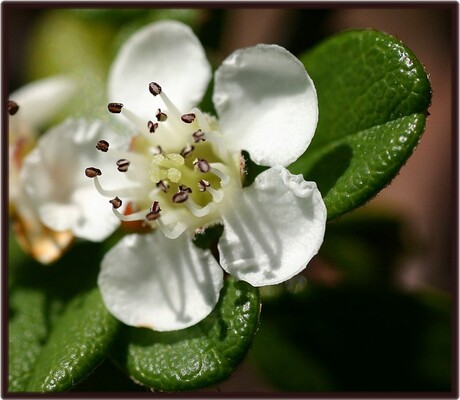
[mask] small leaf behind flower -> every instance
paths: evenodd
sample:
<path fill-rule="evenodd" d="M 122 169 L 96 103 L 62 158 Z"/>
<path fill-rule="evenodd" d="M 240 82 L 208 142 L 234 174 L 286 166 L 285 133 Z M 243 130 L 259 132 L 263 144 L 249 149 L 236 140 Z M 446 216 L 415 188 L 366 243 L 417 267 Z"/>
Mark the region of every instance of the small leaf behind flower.
<path fill-rule="evenodd" d="M 113 356 L 128 372 L 135 381 L 156 390 L 167 391 L 181 391 L 201 388 L 220 382 L 229 376 L 243 358 L 247 351 L 257 328 L 260 306 L 258 290 L 246 283 L 228 278 L 225 283 L 219 302 L 211 314 L 199 324 L 183 330 L 168 332 L 157 332 L 147 329 L 126 327 L 113 351 Z"/>
<path fill-rule="evenodd" d="M 315 136 L 307 152 L 288 168 L 294 173 L 302 173 L 306 179 L 316 181 L 325 201 L 329 220 L 361 205 L 374 196 L 390 182 L 413 152 L 425 128 L 426 117 L 431 98 L 430 83 L 422 65 L 411 51 L 395 38 L 373 30 L 354 30 L 339 34 L 325 41 L 300 58 L 313 80 L 317 90 L 319 105 L 319 122 Z"/>
<path fill-rule="evenodd" d="M 110 315 L 104 306 L 98 289 L 94 289 L 73 299 L 57 322 L 37 362 L 28 386 L 28 391 L 51 392 L 67 390 L 75 385 L 92 372 L 95 366 L 103 360 L 119 326 L 119 322 Z"/>

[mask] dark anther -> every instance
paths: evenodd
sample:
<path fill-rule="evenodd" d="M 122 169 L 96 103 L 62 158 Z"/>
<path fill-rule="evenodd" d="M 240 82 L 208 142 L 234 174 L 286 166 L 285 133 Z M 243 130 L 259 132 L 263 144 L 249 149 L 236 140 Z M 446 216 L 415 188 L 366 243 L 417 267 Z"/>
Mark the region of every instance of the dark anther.
<path fill-rule="evenodd" d="M 187 145 L 180 153 L 181 156 L 185 158 L 189 156 L 190 156 L 194 149 L 194 146 L 191 145 Z"/>
<path fill-rule="evenodd" d="M 11 100 L 9 100 L 7 104 L 7 110 L 10 116 L 16 114 L 19 108 L 19 105 L 15 102 Z"/>
<path fill-rule="evenodd" d="M 205 192 L 208 187 L 210 187 L 210 183 L 207 181 L 203 179 L 201 179 L 198 183 L 199 191 L 201 192 Z"/>
<path fill-rule="evenodd" d="M 194 132 L 192 136 L 193 136 L 195 143 L 197 143 L 201 141 L 205 141 L 204 134 L 201 129 L 200 129 L 195 132 Z"/>
<path fill-rule="evenodd" d="M 159 218 L 160 216 L 161 209 L 158 201 L 154 201 L 154 202 L 150 208 L 150 212 L 146 215 L 146 219 L 150 221 L 153 221 Z"/>
<path fill-rule="evenodd" d="M 96 149 L 103 152 L 107 152 L 109 148 L 109 143 L 107 141 L 103 140 L 99 140 L 96 145 Z"/>
<path fill-rule="evenodd" d="M 209 172 L 211 168 L 209 164 L 206 160 L 202 159 L 197 159 L 194 163 L 195 166 L 203 173 Z"/>
<path fill-rule="evenodd" d="M 160 110 L 162 109 L 158 109 L 156 115 L 156 117 L 157 121 L 161 122 L 165 122 L 167 119 L 167 115 Z"/>
<path fill-rule="evenodd" d="M 172 201 L 175 203 L 180 203 L 185 202 L 188 198 L 188 192 L 186 191 L 180 191 L 173 195 Z"/>
<path fill-rule="evenodd" d="M 160 180 L 156 185 L 158 187 L 164 192 L 166 193 L 168 190 L 170 186 L 169 186 L 168 182 L 164 180 Z"/>
<path fill-rule="evenodd" d="M 112 205 L 114 209 L 116 209 L 120 208 L 122 204 L 122 200 L 117 197 L 115 197 L 115 198 L 109 201 Z"/>
<path fill-rule="evenodd" d="M 94 167 L 89 167 L 85 169 L 85 175 L 90 178 L 94 178 L 94 177 L 102 175 L 102 174 L 101 170 Z"/>
<path fill-rule="evenodd" d="M 190 123 L 194 122 L 195 118 L 195 114 L 191 113 L 189 113 L 181 116 L 181 120 L 185 123 L 191 124 Z"/>
<path fill-rule="evenodd" d="M 116 114 L 120 113 L 123 107 L 123 104 L 121 103 L 110 103 L 109 102 L 108 107 L 109 112 Z"/>
<path fill-rule="evenodd" d="M 154 123 L 151 121 L 149 121 L 147 125 L 148 128 L 150 133 L 154 133 L 155 131 L 158 127 L 158 123 Z"/>
<path fill-rule="evenodd" d="M 121 159 L 116 162 L 118 171 L 122 172 L 126 172 L 127 171 L 130 164 L 130 161 L 129 161 L 125 159 Z"/>
<path fill-rule="evenodd" d="M 188 187 L 185 185 L 180 185 L 179 187 L 179 191 L 184 192 L 192 193 L 192 189 Z"/>
<path fill-rule="evenodd" d="M 151 82 L 149 85 L 149 89 L 150 93 L 154 96 L 156 96 L 162 93 L 162 89 L 160 85 L 155 82 Z"/>

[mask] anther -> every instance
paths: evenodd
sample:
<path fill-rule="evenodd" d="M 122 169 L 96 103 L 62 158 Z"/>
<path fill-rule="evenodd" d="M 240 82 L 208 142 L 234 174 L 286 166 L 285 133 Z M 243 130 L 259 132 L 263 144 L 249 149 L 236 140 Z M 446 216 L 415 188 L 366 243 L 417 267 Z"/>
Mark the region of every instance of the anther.
<path fill-rule="evenodd" d="M 149 85 L 149 89 L 150 93 L 154 96 L 156 96 L 162 93 L 162 89 L 160 85 L 155 82 L 151 82 Z"/>
<path fill-rule="evenodd" d="M 166 180 L 159 180 L 161 181 L 157 182 L 156 186 L 162 190 L 162 191 L 166 193 L 169 189 L 170 186 Z"/>
<path fill-rule="evenodd" d="M 203 173 L 206 173 L 210 171 L 211 167 L 207 161 L 203 159 L 197 159 L 194 161 L 194 165 Z"/>
<path fill-rule="evenodd" d="M 129 161 L 125 159 L 120 159 L 116 162 L 118 171 L 122 172 L 126 172 L 127 171 L 130 164 L 130 161 Z"/>
<path fill-rule="evenodd" d="M 158 201 L 154 201 L 150 209 L 150 211 L 146 216 L 145 218 L 149 221 L 153 221 L 159 218 L 160 216 L 161 209 Z"/>
<path fill-rule="evenodd" d="M 197 131 L 192 134 L 193 138 L 196 144 L 197 143 L 201 141 L 205 141 L 204 134 L 201 129 L 198 129 Z"/>
<path fill-rule="evenodd" d="M 15 102 L 11 100 L 9 100 L 7 104 L 7 110 L 9 115 L 15 115 L 17 112 L 19 108 L 19 105 Z"/>
<path fill-rule="evenodd" d="M 194 146 L 191 145 L 187 145 L 180 153 L 181 156 L 185 158 L 189 156 L 190 156 L 194 149 Z"/>
<path fill-rule="evenodd" d="M 103 152 L 107 152 L 109 148 L 109 143 L 107 141 L 103 140 L 99 140 L 96 145 L 96 149 Z"/>
<path fill-rule="evenodd" d="M 167 115 L 160 110 L 162 109 L 158 109 L 156 115 L 156 117 L 157 121 L 161 122 L 165 122 L 167 119 Z"/>
<path fill-rule="evenodd" d="M 196 117 L 194 113 L 189 113 L 181 116 L 181 120 L 185 123 L 189 124 L 194 122 L 195 118 Z"/>
<path fill-rule="evenodd" d="M 102 174 L 101 170 L 94 167 L 89 167 L 85 169 L 85 175 L 90 178 L 94 178 L 97 176 L 103 175 Z"/>
<path fill-rule="evenodd" d="M 114 209 L 116 209 L 120 208 L 122 204 L 122 200 L 118 198 L 118 196 L 109 201 L 109 203 L 111 203 Z"/>
<path fill-rule="evenodd" d="M 121 103 L 110 103 L 109 102 L 108 107 L 109 112 L 116 114 L 120 113 L 123 107 L 123 104 Z"/>
<path fill-rule="evenodd" d="M 158 201 L 154 201 L 150 209 L 151 212 L 158 213 L 162 210 L 161 209 L 159 205 L 159 202 Z"/>
<path fill-rule="evenodd" d="M 208 187 L 210 187 L 210 183 L 206 180 L 202 179 L 198 182 L 199 191 L 201 192 L 205 192 Z"/>
<path fill-rule="evenodd" d="M 163 152 L 162 148 L 160 147 L 162 146 L 157 146 L 155 147 L 151 147 L 149 150 L 151 154 L 151 155 L 155 155 L 162 154 Z"/>
<path fill-rule="evenodd" d="M 185 202 L 188 198 L 188 196 L 189 196 L 187 191 L 179 191 L 172 197 L 172 201 L 177 204 Z"/>
<path fill-rule="evenodd" d="M 192 193 L 192 189 L 188 187 L 187 186 L 182 184 L 182 185 L 179 186 L 179 191 L 184 192 Z"/>
<path fill-rule="evenodd" d="M 153 123 L 152 121 L 148 121 L 147 127 L 148 127 L 150 133 L 154 133 L 155 131 L 158 127 L 158 123 Z"/>

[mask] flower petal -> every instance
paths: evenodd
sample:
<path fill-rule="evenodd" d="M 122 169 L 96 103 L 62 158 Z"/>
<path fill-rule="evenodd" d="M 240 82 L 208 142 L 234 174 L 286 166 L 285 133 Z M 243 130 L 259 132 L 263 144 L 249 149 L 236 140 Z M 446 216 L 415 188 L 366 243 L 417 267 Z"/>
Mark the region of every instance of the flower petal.
<path fill-rule="evenodd" d="M 208 62 L 202 45 L 189 27 L 181 23 L 173 21 L 162 21 L 150 25 L 135 33 L 124 45 L 119 52 L 112 66 L 109 77 L 109 101 L 122 103 L 139 117 L 147 121 L 153 119 L 156 108 L 164 108 L 157 98 L 153 97 L 148 89 L 149 83 L 153 81 L 158 83 L 180 111 L 185 113 L 198 104 L 204 94 L 211 77 L 211 68 Z"/>
<path fill-rule="evenodd" d="M 285 49 L 275 45 L 260 45 L 236 51 L 227 58 L 216 72 L 213 100 L 219 117 L 222 133 L 227 136 L 235 151 L 244 150 L 249 152 L 252 160 L 261 165 L 269 166 L 280 165 L 287 166 L 305 152 L 314 134 L 318 118 L 317 96 L 314 85 L 301 62 Z"/>
<path fill-rule="evenodd" d="M 188 235 L 184 234 L 173 240 L 167 238 L 160 232 L 142 235 L 136 234 L 126 236 L 106 254 L 102 262 L 98 283 L 105 303 L 109 311 L 118 319 L 126 324 L 138 327 L 146 327 L 159 331 L 169 331 L 183 329 L 199 322 L 209 314 L 217 303 L 223 283 L 223 271 L 209 251 L 204 251 L 194 246 Z"/>
<path fill-rule="evenodd" d="M 56 232 L 44 226 L 39 219 L 33 202 L 22 190 L 18 190 L 16 194 L 12 212 L 13 229 L 17 239 L 23 250 L 31 254 L 35 259 L 43 264 L 49 264 L 57 260 L 67 249 L 73 241 L 73 234 L 69 231 Z"/>
<path fill-rule="evenodd" d="M 75 82 L 69 78 L 64 76 L 51 76 L 53 77 L 43 79 L 27 84 L 11 94 L 10 99 L 14 101 L 19 105 L 19 109 L 17 115 L 20 119 L 24 121 L 30 126 L 36 128 L 48 122 L 54 115 L 58 113 L 75 92 L 76 88 Z"/>
<path fill-rule="evenodd" d="M 285 281 L 303 270 L 311 259 L 318 251 L 322 243 L 324 235 L 327 213 L 322 197 L 314 182 L 306 182 L 301 175 L 293 175 L 281 166 L 275 166 L 261 173 L 252 186 L 245 188 L 234 202 L 233 207 L 223 215 L 224 231 L 218 245 L 221 265 L 230 274 L 255 286 L 262 286 L 275 284 Z"/>
<path fill-rule="evenodd" d="M 43 224 L 56 231 L 61 231 L 69 229 L 78 237 L 95 241 L 105 240 L 119 225 L 119 219 L 112 214 L 109 199 L 102 197 L 94 186 L 94 182 L 86 176 L 84 172 L 87 167 L 94 166 L 102 170 L 104 175 L 119 176 L 113 158 L 104 153 L 99 152 L 95 146 L 98 140 L 104 139 L 114 143 L 123 143 L 119 138 L 115 139 L 111 130 L 100 122 L 90 122 L 83 120 L 68 120 L 45 133 L 39 140 L 35 149 L 25 158 L 22 173 L 22 179 L 26 192 L 33 199 Z"/>

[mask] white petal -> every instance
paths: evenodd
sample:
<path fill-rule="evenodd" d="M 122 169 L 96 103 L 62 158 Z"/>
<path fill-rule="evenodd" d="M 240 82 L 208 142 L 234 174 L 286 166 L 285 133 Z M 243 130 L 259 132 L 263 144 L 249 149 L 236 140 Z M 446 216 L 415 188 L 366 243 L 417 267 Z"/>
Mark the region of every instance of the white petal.
<path fill-rule="evenodd" d="M 192 107 L 198 104 L 204 94 L 211 77 L 211 68 L 208 62 L 202 45 L 189 27 L 181 23 L 173 21 L 163 21 L 149 25 L 136 33 L 123 45 L 112 66 L 109 77 L 109 101 L 122 103 L 138 116 L 146 121 L 154 117 L 156 108 L 165 108 L 159 100 L 159 96 L 155 97 L 148 91 L 149 82 L 157 82 L 163 90 L 181 112 L 189 112 Z"/>
<path fill-rule="evenodd" d="M 101 196 L 95 188 L 93 180 L 85 176 L 85 169 L 91 166 L 99 168 L 104 172 L 101 178 L 108 176 L 116 177 L 115 181 L 120 178 L 112 157 L 107 156 L 111 152 L 101 153 L 94 147 L 99 139 L 106 139 L 113 148 L 119 143 L 124 143 L 123 139 L 119 138 L 107 127 L 99 122 L 90 122 L 83 120 L 68 120 L 45 133 L 39 140 L 35 149 L 25 158 L 22 174 L 23 181 L 28 194 L 34 201 L 41 219 L 44 224 L 53 230 L 60 231 L 71 229 L 76 236 L 93 241 L 101 241 L 111 234 L 119 225 L 119 220 L 113 215 L 111 206 L 107 198 Z"/>
<path fill-rule="evenodd" d="M 284 48 L 274 45 L 260 45 L 236 51 L 226 59 L 216 72 L 213 100 L 219 117 L 222 133 L 227 136 L 234 150 L 248 150 L 252 160 L 261 165 L 288 165 L 297 159 L 307 148 L 314 134 L 318 118 L 317 94 L 314 85 L 301 62 Z"/>
<path fill-rule="evenodd" d="M 76 88 L 75 82 L 64 76 L 54 76 L 52 77 L 43 79 L 27 84 L 11 94 L 10 99 L 16 102 L 19 106 L 17 117 L 24 121 L 29 125 L 35 128 L 40 126 L 49 121 L 54 115 L 58 113 L 61 109 L 70 99 L 75 92 Z"/>
<path fill-rule="evenodd" d="M 194 325 L 203 319 L 211 312 L 218 300 L 223 283 L 223 271 L 209 251 L 204 251 L 195 247 L 186 233 L 173 240 L 167 238 L 159 231 L 150 234 L 140 235 L 136 234 L 126 236 L 106 254 L 102 262 L 98 283 L 105 303 L 109 311 L 118 319 L 128 325 L 139 327 L 146 327 L 159 331 L 169 331 L 182 329 Z"/>
<path fill-rule="evenodd" d="M 265 171 L 258 176 L 252 186 L 243 189 L 242 194 L 234 203 L 232 208 L 223 215 L 224 231 L 219 243 L 220 263 L 224 269 L 238 279 L 246 281 L 255 286 L 262 286 L 280 283 L 301 272 L 314 255 L 318 252 L 323 240 L 327 214 L 321 195 L 314 182 L 306 182 L 301 175 L 293 175 L 280 165 Z"/>

